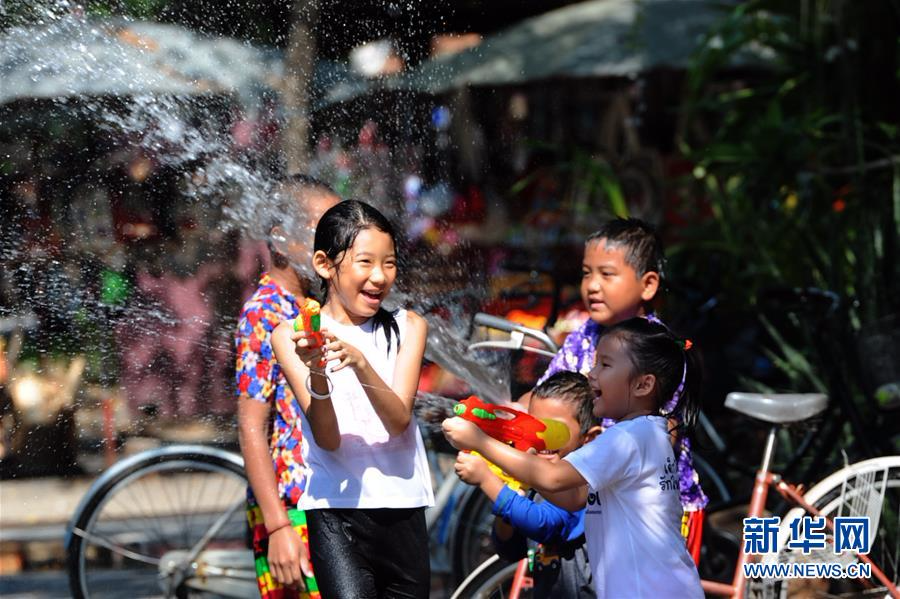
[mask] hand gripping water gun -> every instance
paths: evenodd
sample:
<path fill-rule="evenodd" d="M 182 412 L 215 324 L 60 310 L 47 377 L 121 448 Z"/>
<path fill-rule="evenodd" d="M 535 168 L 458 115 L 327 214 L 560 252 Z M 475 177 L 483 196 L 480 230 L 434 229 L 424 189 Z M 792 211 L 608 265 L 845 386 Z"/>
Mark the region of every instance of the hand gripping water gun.
<path fill-rule="evenodd" d="M 309 335 L 310 347 L 316 347 L 323 344 L 323 336 L 319 333 L 321 320 L 320 317 L 320 303 L 311 298 L 307 298 L 304 303 L 300 308 L 298 316 L 293 321 L 293 329 L 295 332 L 306 331 Z"/>
<path fill-rule="evenodd" d="M 484 402 L 474 395 L 459 402 L 454 408 L 454 414 L 475 424 L 488 435 L 521 451 L 533 448 L 538 451 L 551 451 L 560 449 L 568 442 L 570 435 L 569 429 L 564 423 L 557 420 L 536 418 L 525 412 Z M 492 471 L 514 490 L 518 490 L 524 486 L 504 472 L 497 466 L 488 462 Z"/>

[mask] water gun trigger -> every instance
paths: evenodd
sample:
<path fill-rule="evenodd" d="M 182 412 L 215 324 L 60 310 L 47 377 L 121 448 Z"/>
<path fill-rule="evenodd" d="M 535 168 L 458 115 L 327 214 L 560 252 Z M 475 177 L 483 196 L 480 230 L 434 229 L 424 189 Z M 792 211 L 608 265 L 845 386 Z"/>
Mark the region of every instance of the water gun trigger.
<path fill-rule="evenodd" d="M 526 491 L 530 488 L 511 476 L 499 467 L 482 456 L 476 451 L 471 451 L 471 454 L 479 457 L 486 462 L 490 471 L 494 474 L 507 486 L 513 491 L 517 491 L 521 490 Z"/>

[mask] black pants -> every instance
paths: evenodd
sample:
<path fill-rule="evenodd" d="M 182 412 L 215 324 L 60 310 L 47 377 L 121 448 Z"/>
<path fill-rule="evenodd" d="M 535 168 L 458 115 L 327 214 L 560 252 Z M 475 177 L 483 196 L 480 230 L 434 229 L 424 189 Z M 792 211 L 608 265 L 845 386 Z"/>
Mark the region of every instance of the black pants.
<path fill-rule="evenodd" d="M 427 532 L 423 508 L 401 509 L 316 509 L 307 511 L 310 550 L 317 585 L 323 599 L 335 599 L 428 598 L 430 590 L 430 562 Z"/>

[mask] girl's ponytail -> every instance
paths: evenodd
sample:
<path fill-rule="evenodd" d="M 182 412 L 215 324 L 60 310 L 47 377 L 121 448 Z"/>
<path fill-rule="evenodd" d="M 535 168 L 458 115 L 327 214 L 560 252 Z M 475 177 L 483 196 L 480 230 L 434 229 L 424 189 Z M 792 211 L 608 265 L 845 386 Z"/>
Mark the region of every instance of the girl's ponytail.
<path fill-rule="evenodd" d="M 691 340 L 674 340 L 680 346 L 684 361 L 684 379 L 676 391 L 679 395 L 674 406 L 665 415 L 677 421 L 676 430 L 680 436 L 691 436 L 701 411 L 702 361 L 698 350 L 691 347 Z"/>

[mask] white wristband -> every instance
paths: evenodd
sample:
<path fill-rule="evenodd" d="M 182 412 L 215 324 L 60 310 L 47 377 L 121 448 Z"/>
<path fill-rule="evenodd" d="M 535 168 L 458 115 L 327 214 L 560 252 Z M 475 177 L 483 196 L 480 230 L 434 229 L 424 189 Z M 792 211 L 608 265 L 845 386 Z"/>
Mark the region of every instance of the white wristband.
<path fill-rule="evenodd" d="M 326 394 L 321 394 L 317 393 L 312 389 L 311 384 L 311 379 L 309 375 L 308 375 L 305 380 L 306 389 L 312 399 L 321 400 L 330 398 L 331 393 L 333 390 L 333 384 L 327 376 L 325 378 L 328 384 L 329 389 Z"/>

